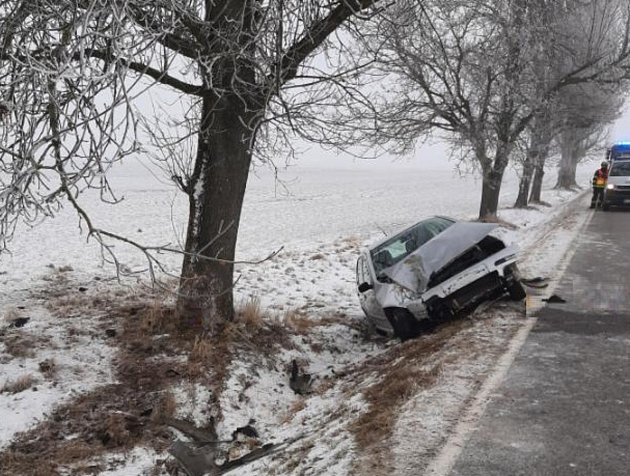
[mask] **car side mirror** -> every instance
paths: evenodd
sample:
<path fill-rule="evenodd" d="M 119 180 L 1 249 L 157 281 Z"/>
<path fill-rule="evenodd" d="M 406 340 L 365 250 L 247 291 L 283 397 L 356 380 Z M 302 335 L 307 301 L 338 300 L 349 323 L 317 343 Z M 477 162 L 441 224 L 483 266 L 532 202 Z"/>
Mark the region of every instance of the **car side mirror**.
<path fill-rule="evenodd" d="M 369 290 L 373 289 L 373 285 L 370 284 L 366 282 L 363 283 L 358 286 L 358 291 L 361 293 L 363 293 Z"/>

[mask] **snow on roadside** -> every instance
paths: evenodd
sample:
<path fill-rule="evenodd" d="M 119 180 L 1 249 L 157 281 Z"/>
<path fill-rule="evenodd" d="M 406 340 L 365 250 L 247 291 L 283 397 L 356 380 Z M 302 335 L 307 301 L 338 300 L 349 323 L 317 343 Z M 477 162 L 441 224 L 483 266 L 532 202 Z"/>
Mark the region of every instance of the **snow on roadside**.
<path fill-rule="evenodd" d="M 129 451 L 125 452 L 115 452 L 111 453 L 105 458 L 99 458 L 93 462 L 95 467 L 104 467 L 109 468 L 99 472 L 99 476 L 149 476 L 154 474 L 155 463 L 161 456 L 154 450 L 150 448 L 140 447 L 136 447 Z M 77 474 L 75 468 L 70 467 L 59 472 L 59 476 L 68 476 Z"/>
<path fill-rule="evenodd" d="M 41 302 L 33 301 L 32 297 L 16 294 L 11 301 L 5 303 L 5 309 L 13 309 L 7 315 L 11 316 L 11 321 L 0 322 L 0 390 L 6 389 L 19 380 L 32 378 L 32 383 L 20 392 L 0 391 L 0 449 L 6 447 L 17 432 L 25 431 L 47 417 L 56 406 L 92 389 L 112 381 L 110 362 L 116 350 L 104 341 L 97 322 L 83 316 L 58 317 L 52 314 Z M 14 327 L 12 319 L 29 318 L 22 327 Z"/>

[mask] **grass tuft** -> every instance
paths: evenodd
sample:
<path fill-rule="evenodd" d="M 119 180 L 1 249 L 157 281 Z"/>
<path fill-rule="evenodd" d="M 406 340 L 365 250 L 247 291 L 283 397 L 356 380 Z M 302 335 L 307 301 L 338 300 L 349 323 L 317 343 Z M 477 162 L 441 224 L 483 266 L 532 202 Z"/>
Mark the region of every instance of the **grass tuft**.
<path fill-rule="evenodd" d="M 156 423 L 162 423 L 175 415 L 177 407 L 177 402 L 173 393 L 169 390 L 165 390 L 160 395 L 151 415 L 152 421 Z"/>
<path fill-rule="evenodd" d="M 236 312 L 236 321 L 243 324 L 249 328 L 259 328 L 263 326 L 264 313 L 261 307 L 260 297 L 252 296 L 243 303 Z"/>
<path fill-rule="evenodd" d="M 20 333 L 15 335 L 7 336 L 4 341 L 5 347 L 5 352 L 10 355 L 17 358 L 31 358 L 35 356 L 36 342 L 32 337 L 27 334 Z"/>
<path fill-rule="evenodd" d="M 156 299 L 140 313 L 140 325 L 139 327 L 142 334 L 147 335 L 152 335 L 171 332 L 174 330 L 175 324 L 174 313 L 172 307 L 165 304 L 162 300 Z"/>
<path fill-rule="evenodd" d="M 304 313 L 297 310 L 288 310 L 284 315 L 282 319 L 284 325 L 295 332 L 301 334 L 305 334 L 319 323 L 308 318 Z"/>
<path fill-rule="evenodd" d="M 37 381 L 37 380 L 33 375 L 29 374 L 25 374 L 15 380 L 11 381 L 12 380 L 7 381 L 0 390 L 0 393 L 5 393 L 16 394 L 24 391 L 32 387 Z"/>
<path fill-rule="evenodd" d="M 38 366 L 40 371 L 46 378 L 51 379 L 56 375 L 57 371 L 57 366 L 56 361 L 52 358 L 46 359 L 40 362 L 39 362 Z"/>

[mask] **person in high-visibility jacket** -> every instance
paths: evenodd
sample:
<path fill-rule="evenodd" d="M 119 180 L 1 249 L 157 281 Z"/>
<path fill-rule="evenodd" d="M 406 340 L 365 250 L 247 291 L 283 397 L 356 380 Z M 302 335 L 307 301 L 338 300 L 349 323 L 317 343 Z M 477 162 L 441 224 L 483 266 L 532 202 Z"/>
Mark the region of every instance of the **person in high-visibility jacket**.
<path fill-rule="evenodd" d="M 604 194 L 608 176 L 608 163 L 605 161 L 603 161 L 600 168 L 595 172 L 592 180 L 593 192 L 590 208 L 594 208 L 598 205 L 602 206 Z"/>

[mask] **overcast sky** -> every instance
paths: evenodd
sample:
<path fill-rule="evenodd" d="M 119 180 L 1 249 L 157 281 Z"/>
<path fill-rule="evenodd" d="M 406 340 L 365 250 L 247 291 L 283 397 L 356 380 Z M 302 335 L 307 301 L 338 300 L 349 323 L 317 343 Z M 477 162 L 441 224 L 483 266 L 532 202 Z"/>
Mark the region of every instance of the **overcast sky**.
<path fill-rule="evenodd" d="M 391 156 L 386 156 L 371 160 L 363 159 L 357 159 L 347 154 L 338 155 L 331 151 L 326 151 L 314 144 L 304 144 L 300 147 L 301 153 L 297 154 L 298 160 L 291 166 L 304 167 L 310 167 L 337 169 L 348 169 L 373 170 L 378 171 L 390 169 L 439 170 L 454 170 L 455 162 L 448 159 L 448 148 L 445 144 L 437 142 L 419 147 L 413 157 L 407 157 L 403 158 Z M 630 104 L 628 104 L 625 114 L 619 119 L 611 129 L 609 142 L 623 141 L 630 141 Z M 143 174 L 147 171 L 134 160 L 126 160 L 127 166 L 115 171 L 115 175 L 121 174 L 126 175 L 134 172 Z M 282 163 L 275 164 L 282 168 Z M 595 154 L 597 160 L 599 160 L 599 155 Z"/>

